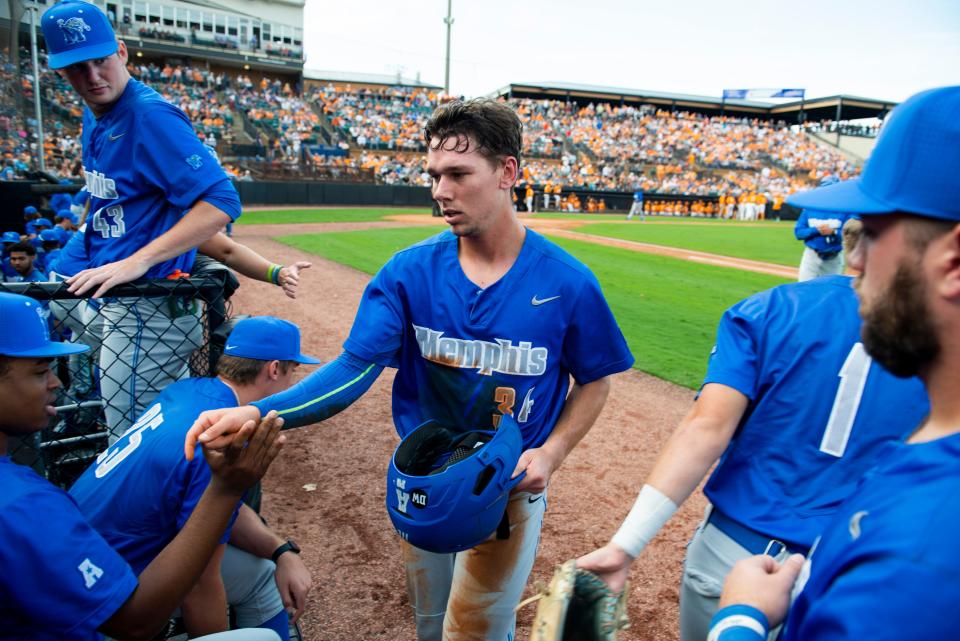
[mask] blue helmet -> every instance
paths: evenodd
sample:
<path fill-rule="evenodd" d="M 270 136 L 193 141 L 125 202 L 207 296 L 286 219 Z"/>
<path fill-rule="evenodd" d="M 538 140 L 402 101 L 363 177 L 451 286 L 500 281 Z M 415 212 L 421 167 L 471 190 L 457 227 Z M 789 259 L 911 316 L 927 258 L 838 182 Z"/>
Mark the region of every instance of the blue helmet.
<path fill-rule="evenodd" d="M 391 521 L 401 537 L 416 547 L 436 553 L 452 553 L 472 548 L 487 539 L 497 528 L 504 516 L 510 490 L 524 477 L 510 478 L 522 451 L 522 440 L 519 427 L 513 418 L 505 415 L 496 431 L 478 430 L 464 432 L 446 427 L 434 421 L 422 424 L 401 441 L 392 458 L 388 471 L 386 504 Z"/>

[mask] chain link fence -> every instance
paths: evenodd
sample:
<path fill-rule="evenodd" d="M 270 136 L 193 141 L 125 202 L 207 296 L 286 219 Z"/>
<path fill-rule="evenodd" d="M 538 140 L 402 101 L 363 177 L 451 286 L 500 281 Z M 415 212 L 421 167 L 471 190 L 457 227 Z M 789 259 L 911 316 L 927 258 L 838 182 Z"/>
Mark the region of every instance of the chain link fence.
<path fill-rule="evenodd" d="M 238 283 L 227 269 L 205 269 L 202 273 L 196 269 L 190 278 L 132 283 L 112 288 L 109 298 L 97 299 L 72 295 L 63 282 L 31 283 L 0 283 L 0 291 L 28 296 L 38 301 L 46 313 L 52 339 L 85 344 L 91 348 L 84 353 L 58 359 L 55 370 L 63 383 L 56 396 L 57 415 L 45 431 L 26 437 L 8 439 L 8 453 L 13 461 L 30 466 L 55 484 L 67 488 L 93 459 L 126 430 L 167 384 L 188 376 L 211 376 L 223 348 L 229 325 L 229 298 Z"/>

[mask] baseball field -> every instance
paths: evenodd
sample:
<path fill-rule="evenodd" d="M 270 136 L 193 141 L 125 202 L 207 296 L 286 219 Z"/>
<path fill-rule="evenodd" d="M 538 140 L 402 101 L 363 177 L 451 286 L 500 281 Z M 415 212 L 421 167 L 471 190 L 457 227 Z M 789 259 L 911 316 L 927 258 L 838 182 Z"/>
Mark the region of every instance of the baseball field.
<path fill-rule="evenodd" d="M 662 218 L 626 222 L 618 215 L 540 215 L 523 219 L 588 265 L 597 275 L 636 359 L 636 369 L 615 377 L 611 396 L 598 422 L 552 479 L 541 546 L 528 591 L 548 579 L 555 565 L 607 541 L 628 510 L 660 447 L 689 407 L 703 374 L 719 317 L 727 306 L 753 293 L 794 279 L 802 245 L 793 238 L 791 222 L 746 223 Z M 405 640 L 414 636 L 396 539 L 384 508 L 386 466 L 397 441 L 390 415 L 391 370 L 387 370 L 359 402 L 324 423 L 289 432 L 289 442 L 265 482 L 264 514 L 277 530 L 298 541 L 317 585 L 303 623 L 306 638 L 327 641 L 350 639 Z M 299 298 L 280 308 L 268 284 L 247 281 L 234 298 L 234 313 L 280 315 L 296 322 L 303 328 L 304 351 L 328 361 L 336 357 L 349 330 L 365 284 L 394 251 L 441 231 L 446 226 L 423 209 L 294 209 L 247 212 L 234 230 L 235 238 L 279 262 L 311 260 Z M 699 494 L 690 498 L 634 565 L 628 612 L 634 626 L 620 637 L 628 641 L 677 639 L 678 590 L 684 546 L 706 504 Z M 535 605 L 519 614 L 517 639 L 526 639 Z"/>

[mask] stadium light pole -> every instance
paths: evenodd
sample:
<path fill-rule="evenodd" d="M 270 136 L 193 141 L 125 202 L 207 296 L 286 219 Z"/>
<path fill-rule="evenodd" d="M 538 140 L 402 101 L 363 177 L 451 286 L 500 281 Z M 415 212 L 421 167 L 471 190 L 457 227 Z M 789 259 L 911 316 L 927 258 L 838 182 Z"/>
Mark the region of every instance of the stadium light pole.
<path fill-rule="evenodd" d="M 449 81 L 450 73 L 450 61 L 451 39 L 451 30 L 454 20 L 452 16 L 452 0 L 448 0 L 448 10 L 447 15 L 443 22 L 446 24 L 446 47 L 445 70 L 445 78 L 444 91 L 448 96 L 450 93 L 450 85 Z"/>
<path fill-rule="evenodd" d="M 31 26 L 30 30 L 34 96 L 34 109 L 36 122 L 38 167 L 41 172 L 46 170 L 45 161 L 44 138 L 40 93 L 40 87 L 37 38 L 37 15 L 40 11 L 37 2 L 32 2 L 28 7 L 31 17 Z M 10 28 L 16 28 L 13 24 Z"/>

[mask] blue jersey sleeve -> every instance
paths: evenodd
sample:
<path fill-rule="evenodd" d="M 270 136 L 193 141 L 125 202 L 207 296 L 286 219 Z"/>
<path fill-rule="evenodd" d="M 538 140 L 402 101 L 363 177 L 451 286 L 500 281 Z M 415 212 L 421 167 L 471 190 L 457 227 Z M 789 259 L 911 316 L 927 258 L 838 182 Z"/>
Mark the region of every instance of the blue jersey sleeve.
<path fill-rule="evenodd" d="M 810 226 L 808 220 L 808 215 L 806 210 L 803 210 L 796 221 L 794 230 L 795 236 L 798 240 L 807 240 L 820 234 L 819 229 Z"/>
<path fill-rule="evenodd" d="M 366 362 L 345 351 L 335 360 L 327 364 L 287 390 L 253 403 L 263 415 L 275 409 L 285 421 L 284 428 L 294 428 L 324 420 L 346 408 L 366 392 L 379 375 L 383 368 L 375 363 Z"/>
<path fill-rule="evenodd" d="M 119 609 L 137 587 L 137 580 L 127 563 L 89 526 L 67 494 L 51 486 L 48 490 L 34 490 L 6 507 L 0 517 L 0 575 L 1 615 L 8 607 L 14 616 L 43 630 L 53 632 L 59 638 L 88 638 L 83 635 L 97 629 Z"/>
<path fill-rule="evenodd" d="M 225 182 L 229 186 L 229 180 L 219 163 L 199 140 L 185 114 L 179 109 L 167 103 L 158 101 L 151 104 L 151 110 L 139 119 L 140 130 L 137 139 L 137 169 L 147 183 L 154 185 L 164 193 L 167 200 L 184 211 L 189 210 L 201 196 L 218 183 Z"/>
<path fill-rule="evenodd" d="M 397 353 L 401 346 L 404 328 L 404 316 L 399 290 L 402 286 L 395 275 L 402 272 L 402 268 L 396 267 L 397 257 L 395 256 L 380 270 L 366 288 L 362 298 L 349 336 L 344 345 L 344 349 L 362 360 L 375 363 L 384 367 L 397 367 Z"/>
<path fill-rule="evenodd" d="M 960 610 L 956 607 L 960 598 L 954 568 L 949 572 L 935 569 L 909 558 L 892 559 L 880 557 L 846 570 L 805 611 L 799 621 L 788 617 L 784 637 L 785 641 L 816 639 L 820 641 L 856 641 L 867 639 L 874 641 L 900 641 L 904 639 L 956 639 L 960 624 Z"/>
<path fill-rule="evenodd" d="M 564 367 L 569 370 L 578 384 L 584 385 L 614 373 L 623 371 L 631 367 L 634 361 L 621 331 L 595 277 L 590 273 L 579 293 L 564 340 L 562 358 Z"/>
<path fill-rule="evenodd" d="M 756 332 L 763 326 L 764 318 L 762 301 L 766 298 L 753 297 L 735 305 L 726 311 L 722 317 L 717 332 L 717 339 L 709 360 L 707 374 L 702 384 L 715 383 L 722 384 L 737 390 L 752 401 L 757 398 L 758 388 L 758 349 Z"/>

